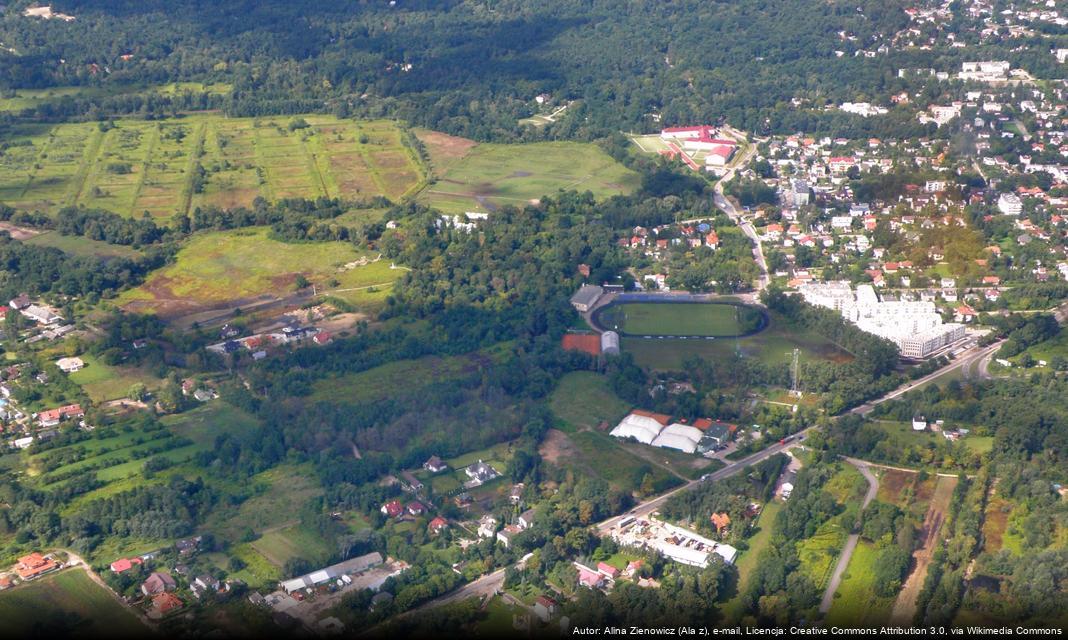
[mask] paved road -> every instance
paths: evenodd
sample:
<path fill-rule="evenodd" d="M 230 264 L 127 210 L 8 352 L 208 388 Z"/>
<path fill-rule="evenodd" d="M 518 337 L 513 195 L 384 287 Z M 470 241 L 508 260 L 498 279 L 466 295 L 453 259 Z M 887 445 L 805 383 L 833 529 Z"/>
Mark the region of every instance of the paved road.
<path fill-rule="evenodd" d="M 844 573 L 859 541 L 859 533 L 852 533 L 848 538 L 821 601 L 819 612 L 826 614 L 829 610 L 833 602 L 833 597 L 839 586 Z M 862 512 L 876 496 L 878 488 L 878 482 L 876 478 L 871 472 L 867 462 L 851 458 L 845 458 L 846 461 L 854 466 L 860 471 L 867 481 L 869 486 L 857 516 L 856 528 L 860 526 Z"/>
<path fill-rule="evenodd" d="M 715 183 L 714 190 L 714 204 L 723 211 L 738 225 L 753 244 L 753 256 L 761 272 L 758 278 L 757 291 L 761 291 L 766 288 L 769 282 L 768 267 L 764 256 L 760 239 L 750 221 L 743 216 L 729 199 L 723 193 L 724 185 L 732 179 L 736 170 L 746 165 L 756 150 L 756 145 L 752 144 L 742 158 Z"/>

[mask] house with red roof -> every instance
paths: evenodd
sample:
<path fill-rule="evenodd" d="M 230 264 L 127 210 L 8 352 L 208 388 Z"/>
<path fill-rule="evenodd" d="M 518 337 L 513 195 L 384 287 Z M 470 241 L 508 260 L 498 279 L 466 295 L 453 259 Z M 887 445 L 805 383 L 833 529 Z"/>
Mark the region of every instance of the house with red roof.
<path fill-rule="evenodd" d="M 404 508 L 398 500 L 392 500 L 382 505 L 380 511 L 385 515 L 392 518 L 398 517 L 404 513 Z"/>
<path fill-rule="evenodd" d="M 639 409 L 633 409 L 630 414 L 650 418 L 660 423 L 661 425 L 666 426 L 671 422 L 670 416 L 665 414 L 660 414 L 645 410 Z"/>
<path fill-rule="evenodd" d="M 79 404 L 73 404 L 54 409 L 46 410 L 37 415 L 39 422 L 42 427 L 49 427 L 58 425 L 61 421 L 71 418 L 79 418 L 84 416 L 84 411 Z"/>
<path fill-rule="evenodd" d="M 578 581 L 580 585 L 592 588 L 600 588 L 605 584 L 606 580 L 605 576 L 597 571 L 575 562 L 578 572 Z"/>
<path fill-rule="evenodd" d="M 598 572 L 602 574 L 608 578 L 614 580 L 620 573 L 618 569 L 613 566 L 606 563 L 602 561 L 598 563 L 597 568 Z"/>
<path fill-rule="evenodd" d="M 22 580 L 31 580 L 49 572 L 59 569 L 60 565 L 50 557 L 45 556 L 38 552 L 34 552 L 30 554 L 19 558 L 14 568 L 16 572 Z"/>
<path fill-rule="evenodd" d="M 142 564 L 141 558 L 136 557 L 134 558 L 124 558 L 114 561 L 110 566 L 111 571 L 115 573 L 122 573 L 132 568 L 133 566 Z"/>
<path fill-rule="evenodd" d="M 448 523 L 446 519 L 440 516 L 438 516 L 433 519 L 429 523 L 428 527 L 432 533 L 438 534 L 439 533 L 448 527 Z"/>
<path fill-rule="evenodd" d="M 168 592 L 164 592 L 153 597 L 152 602 L 152 606 L 147 614 L 149 618 L 158 619 L 182 608 L 185 604 L 174 593 Z"/>
<path fill-rule="evenodd" d="M 330 333 L 325 331 L 320 331 L 313 336 L 313 341 L 317 344 L 321 346 L 327 344 L 331 341 L 332 337 Z"/>
<path fill-rule="evenodd" d="M 407 505 L 407 509 L 408 513 L 414 516 L 419 516 L 426 512 L 425 506 L 421 504 L 421 502 L 416 501 L 412 501 Z"/>

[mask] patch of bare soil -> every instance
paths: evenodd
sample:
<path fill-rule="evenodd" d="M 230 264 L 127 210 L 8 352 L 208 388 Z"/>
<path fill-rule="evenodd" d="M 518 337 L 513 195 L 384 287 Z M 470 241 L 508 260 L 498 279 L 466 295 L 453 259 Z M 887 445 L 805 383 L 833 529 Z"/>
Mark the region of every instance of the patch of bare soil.
<path fill-rule="evenodd" d="M 928 568 L 937 546 L 940 531 L 955 488 L 958 481 L 956 477 L 943 477 L 939 476 L 921 531 L 921 545 L 913 554 L 914 566 L 895 602 L 891 617 L 891 623 L 902 625 L 910 624 L 916 612 L 916 600 L 926 579 Z"/>
<path fill-rule="evenodd" d="M 571 457 L 577 454 L 577 450 L 568 438 L 566 434 L 559 430 L 555 429 L 550 429 L 547 433 L 542 443 L 539 448 L 539 452 L 543 459 L 553 464 L 557 464 L 562 459 Z"/>

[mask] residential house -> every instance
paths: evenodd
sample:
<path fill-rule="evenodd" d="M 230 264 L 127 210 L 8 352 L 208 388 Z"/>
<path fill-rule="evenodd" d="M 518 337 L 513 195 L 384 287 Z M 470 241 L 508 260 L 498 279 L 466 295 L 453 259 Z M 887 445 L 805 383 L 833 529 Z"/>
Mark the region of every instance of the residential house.
<path fill-rule="evenodd" d="M 190 586 L 194 596 L 199 599 L 206 593 L 211 592 L 215 593 L 219 591 L 221 584 L 219 580 L 208 574 L 201 574 L 194 579 Z"/>
<path fill-rule="evenodd" d="M 85 365 L 84 361 L 78 357 L 65 357 L 56 361 L 57 368 L 66 373 L 72 373 L 81 370 Z"/>
<path fill-rule="evenodd" d="M 31 580 L 49 572 L 59 569 L 62 566 L 49 556 L 45 556 L 38 552 L 34 552 L 23 557 L 19 558 L 14 568 L 16 572 L 23 581 Z"/>
<path fill-rule="evenodd" d="M 538 618 L 547 623 L 557 613 L 558 607 L 557 603 L 552 599 L 543 595 L 536 599 L 534 607 L 534 613 Z"/>
<path fill-rule="evenodd" d="M 135 565 L 142 565 L 142 560 L 138 557 L 133 558 L 124 558 L 114 561 L 110 566 L 110 570 L 115 573 L 122 573 L 130 569 Z"/>
<path fill-rule="evenodd" d="M 416 492 L 422 490 L 424 487 L 423 483 L 409 471 L 403 471 L 401 474 L 403 481 L 402 485 L 405 490 L 412 492 Z"/>
<path fill-rule="evenodd" d="M 921 415 L 912 417 L 912 429 L 915 431 L 923 431 L 927 429 L 928 425 L 926 418 Z"/>
<path fill-rule="evenodd" d="M 413 501 L 408 504 L 406 509 L 408 513 L 414 516 L 420 516 L 426 512 L 426 508 L 421 502 Z"/>
<path fill-rule="evenodd" d="M 433 518 L 428 525 L 428 529 L 434 534 L 439 534 L 448 527 L 448 523 L 446 519 L 440 516 Z"/>
<path fill-rule="evenodd" d="M 146 615 L 153 619 L 159 619 L 166 616 L 171 613 L 180 609 L 184 606 L 183 602 L 173 593 L 166 592 L 156 595 L 152 600 L 152 606 Z"/>
<path fill-rule="evenodd" d="M 432 473 L 439 473 L 448 469 L 448 466 L 438 456 L 434 455 L 429 458 L 423 465 L 424 469 Z"/>
<path fill-rule="evenodd" d="M 620 572 L 617 568 L 602 561 L 598 563 L 597 568 L 598 572 L 611 580 L 615 580 L 619 576 Z"/>
<path fill-rule="evenodd" d="M 71 418 L 80 418 L 84 416 L 84 412 L 79 403 L 58 408 L 44 411 L 37 415 L 41 427 L 50 427 L 57 426 L 61 421 Z"/>
<path fill-rule="evenodd" d="M 175 546 L 180 556 L 188 556 L 193 554 L 197 551 L 202 540 L 202 536 L 196 536 L 194 537 L 180 540 L 175 543 Z"/>
<path fill-rule="evenodd" d="M 729 527 L 731 522 L 729 515 L 725 512 L 711 514 L 710 519 L 718 534 L 722 536 Z"/>
<path fill-rule="evenodd" d="M 496 539 L 506 548 L 510 548 L 511 544 L 514 539 L 522 530 L 521 528 L 515 525 L 508 525 L 496 533 Z"/>
<path fill-rule="evenodd" d="M 517 524 L 521 530 L 526 530 L 533 526 L 534 520 L 534 509 L 529 509 L 520 514 Z"/>
<path fill-rule="evenodd" d="M 151 596 L 175 590 L 177 586 L 176 582 L 173 577 L 166 573 L 160 572 L 152 572 L 142 585 L 141 588 L 142 593 L 147 596 Z"/>
<path fill-rule="evenodd" d="M 393 518 L 398 517 L 404 513 L 404 508 L 398 500 L 391 500 L 383 505 L 380 509 L 381 512 L 388 517 Z"/>
<path fill-rule="evenodd" d="M 574 563 L 578 571 L 578 581 L 580 585 L 585 586 L 592 589 L 596 588 L 600 588 L 605 585 L 607 581 L 604 575 L 599 572 L 578 563 Z"/>
<path fill-rule="evenodd" d="M 483 515 L 479 521 L 479 525 L 477 531 L 477 535 L 481 538 L 491 538 L 495 537 L 496 529 L 498 523 L 496 519 L 489 515 Z"/>
<path fill-rule="evenodd" d="M 788 469 L 781 477 L 779 485 L 778 494 L 785 500 L 789 499 L 795 486 L 796 480 L 796 472 Z"/>

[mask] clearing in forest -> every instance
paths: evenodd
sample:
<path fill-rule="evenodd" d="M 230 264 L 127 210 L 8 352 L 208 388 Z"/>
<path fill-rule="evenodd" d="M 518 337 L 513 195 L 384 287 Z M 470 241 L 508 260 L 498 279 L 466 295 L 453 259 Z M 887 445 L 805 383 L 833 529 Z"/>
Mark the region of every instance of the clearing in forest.
<path fill-rule="evenodd" d="M 630 193 L 639 186 L 639 175 L 616 161 L 594 144 L 573 142 L 544 142 L 523 144 L 480 144 L 469 149 L 461 158 L 452 160 L 447 169 L 437 177 L 437 182 L 428 186 L 420 196 L 421 200 L 448 213 L 462 213 L 468 211 L 492 211 L 504 205 L 522 206 L 538 201 L 542 196 L 553 195 L 560 190 L 590 191 L 597 198 Z M 435 156 L 434 145 L 427 145 L 432 161 Z M 447 157 L 440 150 L 437 157 Z"/>

